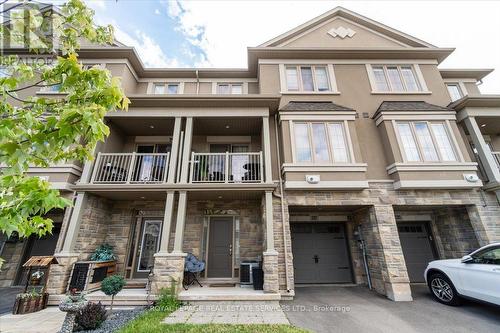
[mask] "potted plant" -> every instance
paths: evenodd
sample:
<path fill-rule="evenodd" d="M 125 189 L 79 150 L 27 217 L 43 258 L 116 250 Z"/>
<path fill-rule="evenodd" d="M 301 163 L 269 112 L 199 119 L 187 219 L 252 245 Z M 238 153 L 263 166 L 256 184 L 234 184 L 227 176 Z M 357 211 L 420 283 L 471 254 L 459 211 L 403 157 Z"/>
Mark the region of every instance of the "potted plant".
<path fill-rule="evenodd" d="M 46 293 L 39 292 L 35 290 L 30 290 L 32 291 L 17 294 L 13 310 L 13 314 L 19 314 L 30 313 L 35 312 L 41 310 L 45 307 L 48 298 Z"/>
<path fill-rule="evenodd" d="M 45 273 L 39 270 L 36 271 L 31 274 L 30 280 L 31 284 L 32 285 L 36 286 L 40 285 L 41 280 Z"/>
<path fill-rule="evenodd" d="M 89 260 L 96 261 L 111 261 L 116 260 L 116 257 L 113 251 L 113 247 L 106 243 L 101 245 L 100 245 L 91 256 Z"/>

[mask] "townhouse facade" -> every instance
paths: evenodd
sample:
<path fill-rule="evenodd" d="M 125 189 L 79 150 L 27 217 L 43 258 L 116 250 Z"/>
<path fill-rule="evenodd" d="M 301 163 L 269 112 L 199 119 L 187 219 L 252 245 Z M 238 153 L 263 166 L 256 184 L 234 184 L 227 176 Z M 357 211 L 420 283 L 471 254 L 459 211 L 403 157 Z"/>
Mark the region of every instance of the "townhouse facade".
<path fill-rule="evenodd" d="M 111 135 L 95 148 L 95 160 L 30 170 L 31 174 L 45 177 L 75 204 L 71 208 L 52 214 L 56 225 L 53 235 L 42 239 L 4 239 L 1 255 L 7 261 L 0 274 L 0 286 L 21 284 L 20 265 L 33 254 L 53 254 L 60 263 L 51 267 L 48 291 L 57 296 L 66 292 L 73 264 L 88 257 L 100 244 L 111 244 L 117 255 L 117 271 L 131 282 L 145 280 L 152 269 L 152 292 L 181 282 L 187 252 L 207 262 L 202 281 L 239 285 L 242 263 L 260 261 L 264 272 L 264 295 L 270 299 L 293 298 L 297 284 L 369 284 L 374 290 L 396 301 L 412 300 L 410 284 L 423 282 L 423 272 L 429 260 L 459 257 L 480 246 L 500 240 L 500 121 L 500 95 L 481 95 L 478 86 L 491 69 L 438 69 L 439 65 L 454 49 L 440 48 L 348 10 L 338 7 L 257 47 L 248 47 L 248 69 L 145 69 L 133 48 L 118 44 L 106 47 L 86 46 L 79 53 L 84 66 L 102 66 L 121 79 L 124 90 L 131 101 L 130 111 L 109 113 L 106 118 Z M 32 94 L 58 94 L 58 91 L 33 91 Z"/>

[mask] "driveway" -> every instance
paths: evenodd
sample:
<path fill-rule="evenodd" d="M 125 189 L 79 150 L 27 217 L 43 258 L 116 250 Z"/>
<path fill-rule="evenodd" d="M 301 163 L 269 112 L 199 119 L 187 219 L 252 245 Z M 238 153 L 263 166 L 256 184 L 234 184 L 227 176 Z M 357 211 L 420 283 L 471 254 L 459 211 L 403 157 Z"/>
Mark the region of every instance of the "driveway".
<path fill-rule="evenodd" d="M 436 302 L 430 296 L 425 285 L 412 285 L 413 302 L 394 302 L 361 286 L 349 287 L 322 287 L 318 286 L 295 288 L 296 296 L 294 300 L 280 302 L 291 324 L 300 327 L 308 329 L 314 332 L 351 332 L 355 333 L 366 332 L 394 332 L 398 333 L 423 332 L 498 332 L 500 325 L 500 307 L 491 306 L 467 301 L 460 307 L 449 307 Z"/>
<path fill-rule="evenodd" d="M 15 301 L 16 295 L 22 291 L 24 289 L 21 287 L 0 287 L 0 314 L 12 312 L 12 309 Z"/>

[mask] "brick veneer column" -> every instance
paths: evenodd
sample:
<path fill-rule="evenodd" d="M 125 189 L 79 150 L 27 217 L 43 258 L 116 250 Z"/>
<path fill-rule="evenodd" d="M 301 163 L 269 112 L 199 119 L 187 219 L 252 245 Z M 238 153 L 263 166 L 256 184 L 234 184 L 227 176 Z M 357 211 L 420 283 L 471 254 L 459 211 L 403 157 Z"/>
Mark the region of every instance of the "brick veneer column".
<path fill-rule="evenodd" d="M 500 210 L 500 205 L 490 202 L 486 205 L 468 205 L 467 210 L 472 228 L 473 228 L 480 246 L 482 246 L 496 242 L 500 242 L 500 226 L 499 222 Z"/>
<path fill-rule="evenodd" d="M 372 277 L 373 286 L 377 292 L 384 294 L 390 299 L 396 301 L 411 301 L 412 299 L 407 270 L 400 242 L 394 213 L 392 205 L 377 205 L 371 207 L 369 213 L 369 217 L 366 221 L 371 232 L 370 239 L 367 243 L 370 258 L 369 262 L 370 270 L 376 270 Z"/>
<path fill-rule="evenodd" d="M 160 254 L 158 253 L 154 255 L 153 279 L 152 286 L 152 293 L 157 295 L 162 288 L 170 288 L 174 283 L 176 287 L 176 293 L 179 292 L 183 277 L 185 258 L 186 254 Z"/>
<path fill-rule="evenodd" d="M 271 293 L 277 293 L 279 290 L 279 282 L 278 253 L 274 247 L 275 243 L 274 241 L 275 231 L 273 217 L 273 199 L 272 192 L 268 191 L 263 195 L 262 206 L 262 213 L 266 234 L 266 250 L 263 254 L 264 287 L 263 285 L 264 292 Z"/>
<path fill-rule="evenodd" d="M 78 255 L 73 255 L 55 254 L 55 257 L 59 264 L 52 264 L 50 267 L 48 279 L 47 284 L 47 293 L 51 294 L 64 294 L 66 290 L 70 276 L 73 265 L 79 259 Z"/>
<path fill-rule="evenodd" d="M 279 292 L 278 267 L 278 254 L 276 251 L 272 252 L 267 251 L 263 253 L 263 263 L 264 279 L 264 283 L 263 288 L 265 293 L 275 293 Z"/>

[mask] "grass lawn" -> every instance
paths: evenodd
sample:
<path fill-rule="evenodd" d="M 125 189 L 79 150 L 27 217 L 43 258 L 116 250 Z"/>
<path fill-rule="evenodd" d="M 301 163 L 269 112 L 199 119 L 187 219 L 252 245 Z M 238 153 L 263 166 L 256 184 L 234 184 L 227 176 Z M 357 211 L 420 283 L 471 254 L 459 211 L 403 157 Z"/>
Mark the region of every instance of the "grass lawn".
<path fill-rule="evenodd" d="M 152 309 L 146 312 L 142 315 L 129 323 L 118 332 L 121 333 L 148 333 L 179 332 L 196 333 L 200 332 L 207 333 L 305 333 L 310 331 L 308 331 L 287 325 L 267 325 L 263 324 L 243 325 L 215 324 L 202 324 L 198 325 L 192 324 L 161 324 L 162 320 L 172 311 L 160 311 Z"/>

